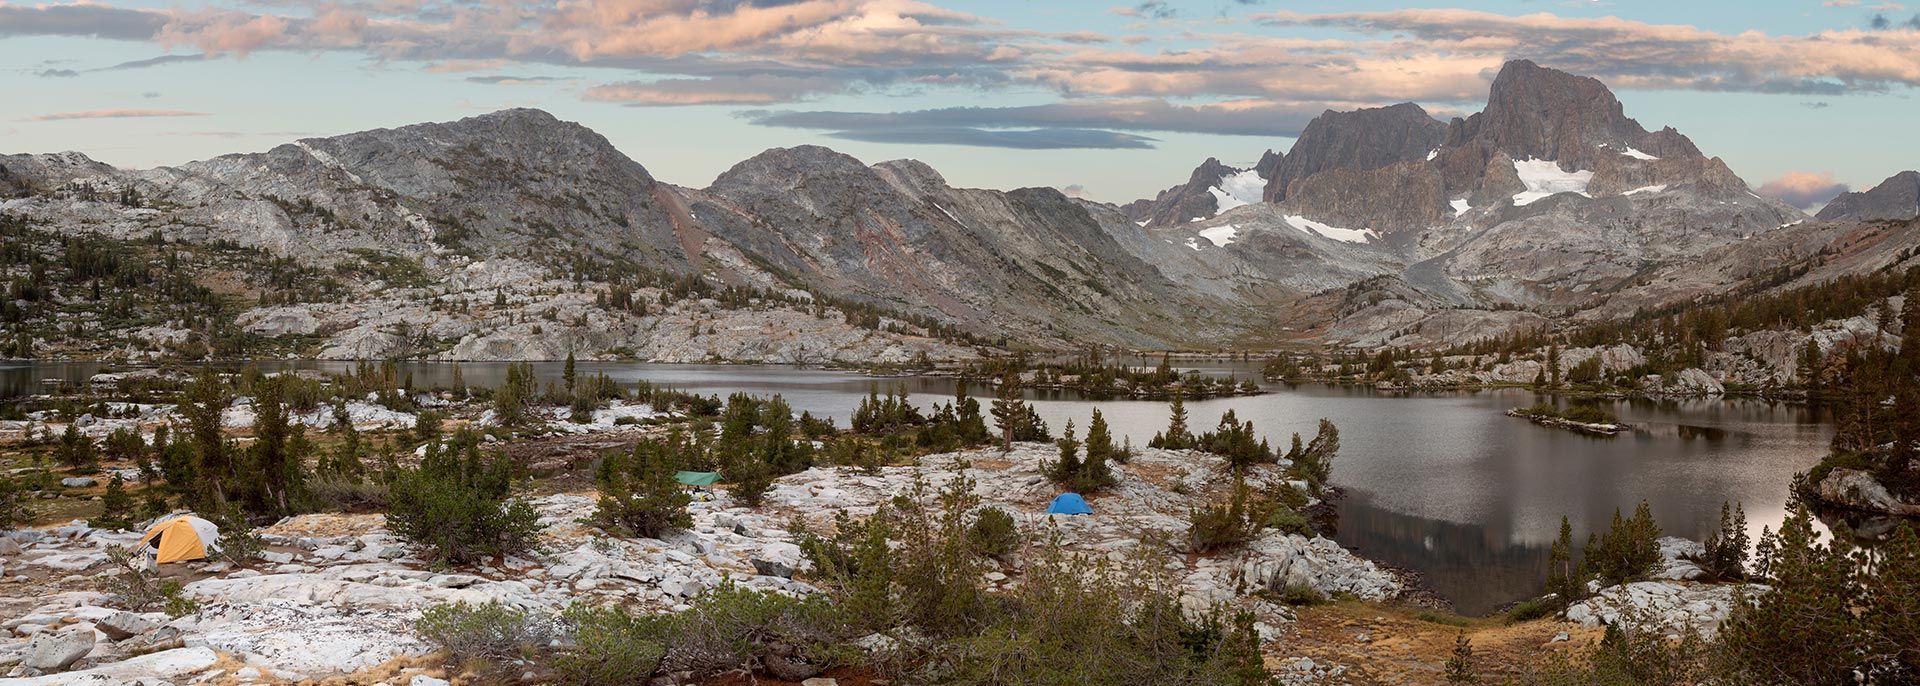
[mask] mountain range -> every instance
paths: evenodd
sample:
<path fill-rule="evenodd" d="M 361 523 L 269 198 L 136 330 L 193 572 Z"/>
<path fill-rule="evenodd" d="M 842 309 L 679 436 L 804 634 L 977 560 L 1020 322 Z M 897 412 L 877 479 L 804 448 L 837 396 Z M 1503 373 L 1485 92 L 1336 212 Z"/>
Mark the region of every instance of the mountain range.
<path fill-rule="evenodd" d="M 533 109 L 508 110 L 460 120 L 301 140 L 268 150 L 149 170 L 116 169 L 77 153 L 0 155 L 0 213 L 56 235 L 236 246 L 319 270 L 400 261 L 420 278 L 353 281 L 325 298 L 279 297 L 241 306 L 234 323 L 256 335 L 307 340 L 301 354 L 335 357 L 422 356 L 489 359 L 628 354 L 647 359 L 740 357 L 783 361 L 963 354 L 955 333 L 980 341 L 1058 349 L 1093 342 L 1140 348 L 1263 347 L 1290 344 L 1439 346 L 1539 328 L 1559 320 L 1595 321 L 1732 293 L 1884 268 L 1910 260 L 1920 237 L 1920 174 L 1902 172 L 1872 190 L 1839 196 L 1816 216 L 1757 194 L 1725 164 L 1673 129 L 1646 130 L 1600 81 L 1514 60 L 1495 77 L 1484 110 L 1443 122 L 1415 103 L 1319 115 L 1287 151 L 1264 150 L 1247 169 L 1207 159 L 1180 185 L 1123 207 L 1071 197 L 1051 188 L 957 189 L 926 163 L 900 159 L 870 164 L 817 145 L 769 150 L 736 164 L 702 189 L 665 184 L 593 131 Z M 657 294 L 674 278 L 760 293 L 759 301 L 615 307 L 605 297 L 628 282 Z M 863 334 L 847 330 L 864 308 L 883 313 Z M 61 337 L 57 311 L 41 330 L 46 341 Z M 784 331 L 779 346 L 750 331 Z M 21 263 L 9 265 L 9 282 L 26 278 Z M 576 324 L 530 327 L 529 317 Z M 171 320 L 141 329 L 193 328 Z"/>

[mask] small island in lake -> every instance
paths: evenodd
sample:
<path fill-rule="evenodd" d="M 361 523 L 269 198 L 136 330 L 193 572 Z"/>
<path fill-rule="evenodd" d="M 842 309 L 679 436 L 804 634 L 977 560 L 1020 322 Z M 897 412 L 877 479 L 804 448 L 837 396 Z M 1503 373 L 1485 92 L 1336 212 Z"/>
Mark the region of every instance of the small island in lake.
<path fill-rule="evenodd" d="M 1616 414 L 1599 407 L 1590 405 L 1579 405 L 1563 410 L 1544 402 L 1525 408 L 1515 408 L 1507 411 L 1506 415 L 1526 419 L 1540 425 L 1583 433 L 1612 436 L 1631 429 L 1630 425 L 1620 422 Z"/>

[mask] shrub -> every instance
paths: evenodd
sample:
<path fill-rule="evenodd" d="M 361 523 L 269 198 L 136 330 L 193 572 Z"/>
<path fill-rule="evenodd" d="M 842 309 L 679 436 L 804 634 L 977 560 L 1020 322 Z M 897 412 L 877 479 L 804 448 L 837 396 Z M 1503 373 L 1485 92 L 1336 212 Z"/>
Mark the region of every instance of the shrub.
<path fill-rule="evenodd" d="M 618 607 L 598 608 L 574 606 L 562 615 L 562 624 L 571 635 L 572 646 L 554 654 L 551 661 L 555 683 L 589 686 L 622 683 L 644 683 L 658 668 L 666 652 L 659 640 L 671 618 L 664 616 L 631 614 Z"/>
<path fill-rule="evenodd" d="M 976 686 L 1007 684 L 1084 684 L 1104 686 L 1139 684 L 1228 684 L 1252 686 L 1272 683 L 1262 660 L 1251 614 L 1228 614 L 1220 609 L 1199 613 L 1183 612 L 1175 594 L 1149 578 L 1122 575 L 1101 561 L 1070 555 L 1050 546 L 1029 569 L 1022 585 L 1007 595 L 1003 609 L 978 631 L 927 646 L 928 658 L 912 668 L 904 681 Z"/>
<path fill-rule="evenodd" d="M 1312 537 L 1314 532 L 1310 522 L 1306 516 L 1296 510 L 1282 507 L 1274 509 L 1268 516 L 1266 526 L 1286 534 Z"/>
<path fill-rule="evenodd" d="M 376 481 L 333 477 L 314 479 L 307 483 L 307 494 L 316 509 L 346 512 L 375 512 L 387 510 L 389 504 L 389 487 Z"/>
<path fill-rule="evenodd" d="M 764 671 L 781 680 L 800 681 L 850 661 L 855 653 L 844 643 L 853 637 L 851 629 L 829 599 L 817 595 L 800 598 L 742 588 L 726 583 L 701 595 L 688 610 L 678 614 L 657 634 L 665 649 L 661 666 L 669 672 L 687 671 L 702 676 L 733 670 Z"/>
<path fill-rule="evenodd" d="M 1257 522 L 1251 521 L 1246 487 L 1243 481 L 1236 479 L 1232 496 L 1227 503 L 1212 503 L 1190 510 L 1189 523 L 1188 549 L 1197 553 L 1205 553 L 1243 544 L 1252 539 L 1257 532 Z"/>
<path fill-rule="evenodd" d="M 119 571 L 106 579 L 105 588 L 118 604 L 134 612 L 145 612 L 159 609 L 174 618 L 198 611 L 197 603 L 183 594 L 183 587 L 178 581 L 159 578 L 158 574 L 149 568 L 142 555 L 126 546 L 107 546 L 105 551 L 110 566 Z"/>
<path fill-rule="evenodd" d="M 9 473 L 0 472 L 0 531 L 11 529 L 28 522 L 33 515 L 28 505 L 31 496 L 27 484 Z"/>
<path fill-rule="evenodd" d="M 496 667 L 525 658 L 551 641 L 553 633 L 552 623 L 527 612 L 496 603 L 470 604 L 463 601 L 450 605 L 437 606 L 424 610 L 415 625 L 416 632 L 430 643 L 447 652 L 458 662 L 479 661 Z"/>
<path fill-rule="evenodd" d="M 222 514 L 216 514 L 213 520 L 220 532 L 217 555 L 232 564 L 239 566 L 244 566 L 259 558 L 266 545 L 264 540 L 257 534 L 237 508 Z"/>
<path fill-rule="evenodd" d="M 1302 584 L 1287 584 L 1277 592 L 1278 600 L 1285 604 L 1295 606 L 1309 606 L 1326 602 L 1327 598 L 1322 592 L 1308 585 Z"/>
<path fill-rule="evenodd" d="M 1013 516 L 998 508 L 987 508 L 980 511 L 969 531 L 969 538 L 979 553 L 992 557 L 1003 557 L 1015 551 L 1021 542 L 1021 535 Z"/>
<path fill-rule="evenodd" d="M 692 520 L 685 508 L 692 500 L 675 479 L 676 468 L 669 443 L 658 440 L 643 440 L 627 454 L 616 453 L 603 458 L 596 475 L 601 494 L 594 518 L 600 525 L 634 536 L 658 538 L 672 530 L 691 526 Z"/>
<path fill-rule="evenodd" d="M 123 481 L 118 473 L 114 473 L 109 480 L 101 501 L 102 514 L 89 520 L 89 525 L 96 528 L 118 530 L 125 530 L 133 527 L 134 505 L 132 497 L 127 493 Z"/>
<path fill-rule="evenodd" d="M 1505 615 L 1505 620 L 1509 623 L 1516 623 L 1535 620 L 1552 615 L 1559 610 L 1557 603 L 1543 599 L 1530 599 L 1518 603 L 1508 609 Z"/>
<path fill-rule="evenodd" d="M 483 460 L 476 446 L 468 442 L 464 458 L 438 446 L 429 446 L 424 461 L 416 468 L 395 468 L 390 478 L 388 525 L 395 533 L 413 543 L 426 547 L 436 562 L 457 564 L 473 562 L 487 555 L 503 556 L 524 553 L 535 548 L 539 528 L 537 512 L 522 500 L 508 498 L 514 469 L 505 457 Z"/>

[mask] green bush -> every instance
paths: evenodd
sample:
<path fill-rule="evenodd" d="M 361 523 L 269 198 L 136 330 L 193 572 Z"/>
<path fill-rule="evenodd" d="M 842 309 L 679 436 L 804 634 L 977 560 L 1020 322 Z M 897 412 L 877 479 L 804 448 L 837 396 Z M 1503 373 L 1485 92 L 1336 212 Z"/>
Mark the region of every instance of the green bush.
<path fill-rule="evenodd" d="M 486 461 L 472 442 L 467 442 L 464 458 L 438 446 L 429 446 L 424 461 L 416 468 L 395 468 L 390 479 L 388 525 L 396 534 L 413 543 L 426 547 L 435 562 L 458 564 L 474 562 L 487 555 L 501 556 L 525 553 L 537 547 L 538 515 L 526 502 L 508 497 L 513 477 L 513 466 L 504 456 Z"/>
<path fill-rule="evenodd" d="M 658 538 L 673 530 L 691 526 L 692 520 L 686 509 L 692 498 L 675 479 L 677 469 L 671 443 L 649 438 L 638 443 L 629 454 L 616 453 L 605 457 L 597 470 L 596 478 L 601 492 L 594 518 L 600 525 L 632 536 Z"/>
<path fill-rule="evenodd" d="M 800 598 L 742 588 L 726 583 L 701 595 L 689 609 L 674 616 L 655 637 L 665 648 L 661 666 L 668 672 L 686 671 L 703 676 L 758 666 L 772 676 L 786 681 L 800 681 L 849 662 L 858 654 L 846 642 L 856 637 L 843 615 L 829 599 L 817 595 Z"/>
<path fill-rule="evenodd" d="M 307 494 L 315 508 L 322 510 L 346 512 L 379 512 L 388 509 L 390 495 L 388 485 L 376 481 L 342 477 L 326 477 L 307 481 Z"/>
<path fill-rule="evenodd" d="M 1258 532 L 1259 522 L 1251 520 L 1251 508 L 1248 502 L 1247 486 L 1237 479 L 1228 503 L 1210 503 L 1190 510 L 1189 517 L 1188 549 L 1197 553 L 1205 553 L 1241 545 L 1251 540 Z"/>
<path fill-rule="evenodd" d="M 1327 602 L 1327 597 L 1322 592 L 1310 586 L 1303 584 L 1288 584 L 1277 591 L 1277 599 L 1284 604 L 1295 606 L 1309 606 Z"/>
<path fill-rule="evenodd" d="M 969 538 L 980 553 L 992 557 L 1003 557 L 1015 551 L 1021 543 L 1021 535 L 1013 516 L 998 508 L 989 507 L 981 510 L 969 530 Z"/>
<path fill-rule="evenodd" d="M 1312 537 L 1314 532 L 1310 522 L 1306 516 L 1296 510 L 1284 507 L 1275 509 L 1268 515 L 1267 526 L 1283 533 L 1288 534 Z"/>
<path fill-rule="evenodd" d="M 415 625 L 416 632 L 430 643 L 447 652 L 458 662 L 480 661 L 497 666 L 525 659 L 546 646 L 553 638 L 553 625 L 549 620 L 498 603 L 470 604 L 463 601 L 448 605 L 437 606 L 424 610 Z"/>
<path fill-rule="evenodd" d="M 28 506 L 31 496 L 28 486 L 24 481 L 8 473 L 0 472 L 0 531 L 8 530 L 29 522 L 34 513 Z"/>
<path fill-rule="evenodd" d="M 1550 616 L 1557 612 L 1559 608 L 1557 603 L 1542 599 L 1529 599 L 1516 604 L 1507 610 L 1505 614 L 1505 620 L 1509 623 L 1516 623 L 1535 620 Z"/>
<path fill-rule="evenodd" d="M 140 554 L 124 546 L 110 546 L 105 549 L 109 565 L 118 571 L 105 579 L 104 588 L 117 604 L 133 612 L 162 611 L 172 617 L 179 617 L 198 611 L 198 604 L 184 594 L 182 584 L 175 580 L 162 578 L 148 567 Z"/>
<path fill-rule="evenodd" d="M 575 606 L 563 614 L 561 624 L 571 636 L 572 645 L 554 654 L 551 661 L 555 683 L 594 686 L 601 684 L 644 683 L 656 672 L 666 651 L 658 640 L 672 620 L 670 616 L 631 614 L 618 607 L 598 608 Z"/>
<path fill-rule="evenodd" d="M 1217 611 L 1195 614 L 1184 612 L 1169 586 L 1118 573 L 1104 563 L 1048 547 L 1027 571 L 1023 584 L 1008 595 L 1000 609 L 980 630 L 926 645 L 924 659 L 909 667 L 903 682 L 980 686 L 1011 684 L 1083 684 L 1103 686 L 1142 684 L 1209 684 L 1254 686 L 1272 683 L 1264 666 L 1251 614 Z"/>

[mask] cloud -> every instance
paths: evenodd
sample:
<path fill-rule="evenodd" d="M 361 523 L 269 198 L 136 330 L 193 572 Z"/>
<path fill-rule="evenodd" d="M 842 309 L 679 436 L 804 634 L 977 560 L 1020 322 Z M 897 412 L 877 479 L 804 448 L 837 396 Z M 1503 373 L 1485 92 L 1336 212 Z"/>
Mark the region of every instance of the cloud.
<path fill-rule="evenodd" d="M 243 57 L 248 54 L 278 41 L 284 36 L 290 24 L 288 20 L 272 15 L 249 15 L 238 12 L 215 12 L 211 11 L 178 16 L 163 27 L 157 38 L 162 46 L 193 45 L 211 57 L 230 53 Z"/>
<path fill-rule="evenodd" d="M 1905 20 L 1890 18 L 1885 13 L 1875 13 L 1869 21 L 1870 28 L 1877 31 L 1900 30 L 1920 30 L 1920 13 Z M 1897 7 L 1893 11 L 1898 11 Z"/>
<path fill-rule="evenodd" d="M 601 85 L 587 89 L 583 96 L 590 100 L 621 103 L 637 106 L 736 105 L 764 105 L 795 101 L 812 94 L 843 91 L 847 84 L 834 78 L 818 77 L 796 77 L 769 75 L 748 75 L 693 79 L 669 79 L 646 82 L 629 82 Z"/>
<path fill-rule="evenodd" d="M 190 117 L 207 116 L 209 113 L 181 110 L 141 109 L 102 109 L 56 113 L 27 117 L 24 121 L 55 121 L 85 119 L 124 118 Z"/>
<path fill-rule="evenodd" d="M 544 76 L 483 75 L 466 77 L 464 80 L 468 82 L 490 85 L 533 85 L 556 82 L 562 82 L 572 80 L 564 77 Z"/>
<path fill-rule="evenodd" d="M 1167 19 L 1176 17 L 1180 13 L 1177 9 L 1170 7 L 1168 3 L 1163 0 L 1148 0 L 1131 7 L 1117 7 L 1109 9 L 1110 13 L 1122 16 L 1152 19 Z"/>
<path fill-rule="evenodd" d="M 841 139 L 876 143 L 957 145 L 1034 150 L 1049 149 L 1151 149 L 1156 139 L 1112 131 L 1058 128 L 1017 130 L 994 130 L 966 127 L 900 127 L 831 132 L 828 136 Z"/>
<path fill-rule="evenodd" d="M 102 5 L 86 4 L 25 6 L 0 4 L 0 36 L 52 35 L 89 37 L 124 40 L 145 40 L 153 38 L 168 21 L 167 15 L 159 12 L 116 8 Z"/>
<path fill-rule="evenodd" d="M 1078 198 L 1085 197 L 1086 193 L 1086 187 L 1081 184 L 1071 184 L 1057 188 L 1061 193 L 1069 197 Z"/>
<path fill-rule="evenodd" d="M 1385 37 L 1370 44 L 1352 46 L 1326 61 L 1333 67 L 1355 69 L 1355 82 L 1366 83 L 1377 71 L 1367 63 L 1398 56 L 1402 63 L 1428 63 L 1430 77 L 1458 78 L 1459 68 L 1477 62 L 1483 71 L 1512 56 L 1527 56 L 1555 67 L 1600 78 L 1616 88 L 1822 93 L 1886 91 L 1892 87 L 1920 85 L 1920 33 L 1835 30 L 1803 35 L 1774 36 L 1758 31 L 1724 34 L 1686 25 L 1656 24 L 1613 17 L 1577 18 L 1541 13 L 1513 16 L 1459 9 L 1411 9 L 1390 11 L 1313 14 L 1285 11 L 1256 15 L 1266 25 L 1337 28 Z"/>
<path fill-rule="evenodd" d="M 1801 209 L 1807 209 L 1830 201 L 1839 194 L 1849 190 L 1848 185 L 1834 181 L 1833 173 L 1794 171 L 1768 181 L 1757 190 L 1760 194 L 1778 199 Z"/>
<path fill-rule="evenodd" d="M 887 113 L 824 111 L 748 111 L 740 114 L 756 125 L 816 129 L 859 129 L 964 127 L 987 128 L 1087 128 L 1284 137 L 1296 136 L 1306 123 L 1329 107 L 1324 103 L 1275 103 L 1256 101 L 1237 101 L 1200 105 L 1178 105 L 1155 99 L 1129 99 L 1121 100 L 1090 100 L 1015 107 L 959 107 Z"/>
<path fill-rule="evenodd" d="M 162 55 L 150 58 L 122 62 L 111 66 L 88 70 L 92 72 L 139 69 L 178 63 L 206 61 L 207 56 L 202 54 L 181 54 L 177 55 Z"/>
<path fill-rule="evenodd" d="M 66 69 L 50 69 L 36 72 L 36 77 L 71 78 L 87 73 L 92 73 L 146 68 L 175 63 L 204 61 L 206 56 L 198 54 L 188 55 L 165 55 L 123 62 L 108 66 L 82 70 Z"/>
<path fill-rule="evenodd" d="M 1826 109 L 1830 107 L 1830 103 L 1823 101 L 1805 101 L 1800 104 L 1809 109 Z"/>

